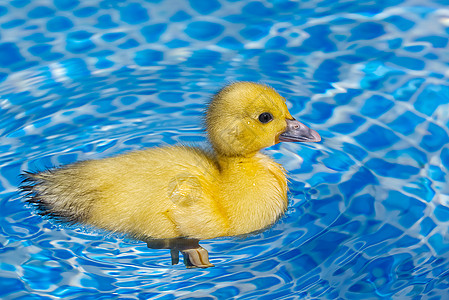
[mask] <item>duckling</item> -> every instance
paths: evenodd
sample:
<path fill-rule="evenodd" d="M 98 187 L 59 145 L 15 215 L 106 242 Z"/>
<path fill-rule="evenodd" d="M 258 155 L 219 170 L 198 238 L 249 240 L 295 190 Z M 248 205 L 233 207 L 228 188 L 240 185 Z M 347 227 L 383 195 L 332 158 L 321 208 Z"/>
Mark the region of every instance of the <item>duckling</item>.
<path fill-rule="evenodd" d="M 205 120 L 207 134 L 212 148 L 208 150 L 185 146 L 169 146 L 142 150 L 104 159 L 83 161 L 62 167 L 41 172 L 26 172 L 22 189 L 29 192 L 27 201 L 37 205 L 41 215 L 47 215 L 71 223 L 77 223 L 126 234 L 133 238 L 147 242 L 149 248 L 170 250 L 173 265 L 179 262 L 179 252 L 183 253 L 185 266 L 203 268 L 212 267 L 206 250 L 199 245 L 199 240 L 247 234 L 266 228 L 275 223 L 285 211 L 288 204 L 286 175 L 281 165 L 258 151 L 281 142 L 318 142 L 322 139 L 319 134 L 293 118 L 289 112 L 284 99 L 272 88 L 266 85 L 249 82 L 235 82 L 224 87 L 215 95 L 207 108 Z"/>

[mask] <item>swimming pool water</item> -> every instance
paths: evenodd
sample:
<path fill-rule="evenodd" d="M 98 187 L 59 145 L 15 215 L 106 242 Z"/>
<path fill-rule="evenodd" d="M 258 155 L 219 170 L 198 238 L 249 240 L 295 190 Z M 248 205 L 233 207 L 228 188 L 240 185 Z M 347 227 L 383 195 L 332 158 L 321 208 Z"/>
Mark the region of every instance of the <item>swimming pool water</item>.
<path fill-rule="evenodd" d="M 0 3 L 0 299 L 229 299 L 447 299 L 449 292 L 449 173 L 449 110 L 448 57 L 449 18 L 448 1 L 332 1 L 326 0 L 280 1 L 68 0 L 13 0 Z M 265 150 L 288 170 L 290 177 L 290 206 L 285 216 L 268 231 L 244 238 L 226 238 L 203 241 L 216 267 L 203 270 L 186 269 L 181 265 L 171 266 L 168 251 L 148 249 L 144 243 L 92 229 L 63 226 L 41 218 L 25 205 L 17 190 L 21 170 L 40 170 L 81 160 L 107 157 L 132 150 L 177 143 L 205 144 L 201 121 L 205 103 L 223 84 L 235 80 L 262 81 L 275 87 L 286 99 L 293 115 L 319 132 L 324 141 L 317 145 L 285 143 Z"/>

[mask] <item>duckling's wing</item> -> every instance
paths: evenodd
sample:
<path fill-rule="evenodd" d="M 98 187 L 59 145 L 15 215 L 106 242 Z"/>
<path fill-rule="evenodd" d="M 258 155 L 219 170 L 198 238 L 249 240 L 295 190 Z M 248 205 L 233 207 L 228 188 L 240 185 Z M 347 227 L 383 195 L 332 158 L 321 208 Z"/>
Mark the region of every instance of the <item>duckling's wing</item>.
<path fill-rule="evenodd" d="M 217 186 L 216 181 L 219 176 L 218 168 L 212 158 L 205 152 L 195 148 L 179 147 L 163 147 L 134 152 L 106 159 L 80 162 L 62 168 L 35 174 L 29 177 L 28 188 L 31 201 L 39 204 L 43 214 L 60 217 L 66 220 L 87 224 L 113 231 L 126 233 L 136 237 L 172 238 L 181 236 L 203 238 L 213 237 L 223 233 L 223 217 L 217 204 Z"/>

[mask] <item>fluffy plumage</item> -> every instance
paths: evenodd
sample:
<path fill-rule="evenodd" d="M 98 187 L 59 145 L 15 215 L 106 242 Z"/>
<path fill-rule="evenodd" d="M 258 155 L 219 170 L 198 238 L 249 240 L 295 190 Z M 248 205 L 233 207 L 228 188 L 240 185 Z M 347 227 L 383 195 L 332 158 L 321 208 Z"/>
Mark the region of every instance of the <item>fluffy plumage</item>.
<path fill-rule="evenodd" d="M 272 224 L 283 214 L 287 207 L 287 181 L 282 167 L 267 156 L 259 153 L 260 149 L 273 145 L 283 140 L 294 141 L 294 135 L 300 135 L 299 141 L 319 141 L 319 135 L 293 119 L 288 110 L 284 99 L 269 86 L 247 82 L 238 82 L 225 87 L 216 94 L 208 107 L 206 118 L 206 130 L 214 151 L 208 152 L 198 148 L 175 146 L 148 149 L 105 159 L 85 161 L 59 168 L 38 173 L 25 173 L 26 179 L 22 188 L 30 193 L 28 201 L 38 205 L 42 214 L 59 217 L 66 221 L 86 224 L 111 231 L 125 233 L 142 240 L 184 238 L 201 240 L 224 236 L 240 235 L 262 229 Z M 261 118 L 262 113 L 269 113 L 272 118 L 266 123 L 267 115 Z M 164 248 L 179 249 L 169 245 Z"/>

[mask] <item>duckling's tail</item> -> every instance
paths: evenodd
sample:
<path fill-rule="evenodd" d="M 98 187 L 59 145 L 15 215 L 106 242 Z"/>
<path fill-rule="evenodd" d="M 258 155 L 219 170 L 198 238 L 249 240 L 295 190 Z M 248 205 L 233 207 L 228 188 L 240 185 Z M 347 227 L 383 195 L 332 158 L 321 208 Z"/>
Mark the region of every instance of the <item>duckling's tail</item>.
<path fill-rule="evenodd" d="M 75 175 L 71 170 L 62 168 L 33 173 L 25 171 L 22 175 L 23 179 L 20 190 L 26 194 L 26 201 L 37 208 L 38 214 L 56 219 L 56 220 L 71 223 L 77 223 L 82 222 L 87 219 L 90 209 L 90 200 L 93 199 L 92 192 L 75 184 L 69 178 Z"/>

